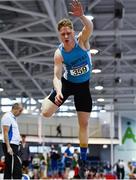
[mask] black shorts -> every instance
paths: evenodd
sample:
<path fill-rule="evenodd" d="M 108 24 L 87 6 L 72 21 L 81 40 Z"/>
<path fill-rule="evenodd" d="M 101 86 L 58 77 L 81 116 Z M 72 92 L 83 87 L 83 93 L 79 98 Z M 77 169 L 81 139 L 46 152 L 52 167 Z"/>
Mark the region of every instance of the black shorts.
<path fill-rule="evenodd" d="M 64 98 L 62 103 L 61 106 L 69 96 L 72 95 L 74 96 L 74 101 L 76 109 L 76 111 L 91 112 L 92 110 L 92 100 L 90 91 L 89 86 L 89 81 L 87 81 L 83 83 L 72 83 L 63 78 L 62 79 L 62 93 Z M 55 92 L 54 88 L 49 96 L 49 98 L 55 105 L 55 102 L 56 90 Z"/>

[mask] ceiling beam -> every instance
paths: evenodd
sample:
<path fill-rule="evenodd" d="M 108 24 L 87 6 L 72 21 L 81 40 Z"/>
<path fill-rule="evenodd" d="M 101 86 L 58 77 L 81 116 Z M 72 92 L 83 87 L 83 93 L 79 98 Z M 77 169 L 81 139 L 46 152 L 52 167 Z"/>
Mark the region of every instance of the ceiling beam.
<path fill-rule="evenodd" d="M 31 20 L 34 21 L 30 23 L 30 22 L 24 25 L 18 26 L 20 27 L 13 28 L 9 30 L 5 31 L 1 33 L 0 34 L 4 34 L 5 36 L 5 34 L 14 33 L 12 32 L 18 33 L 14 31 L 18 31 L 29 27 L 34 26 L 36 25 L 44 22 L 48 20 L 44 19 L 40 19 L 42 20 Z"/>
<path fill-rule="evenodd" d="M 58 38 L 57 22 L 55 18 L 54 12 L 52 10 L 51 6 L 50 6 L 50 3 L 49 0 L 46 0 L 47 1 L 43 0 L 43 3 L 46 9 L 49 16 L 55 31 Z M 58 39 L 59 39 L 59 38 Z"/>
<path fill-rule="evenodd" d="M 88 10 L 92 10 L 95 6 L 101 2 L 101 0 L 95 0 L 94 2 L 90 3 L 89 8 L 88 6 Z"/>
<path fill-rule="evenodd" d="M 0 39 L 0 42 L 1 44 L 4 48 L 15 61 L 26 74 L 32 81 L 35 85 L 45 97 L 46 95 L 46 94 L 37 82 L 32 76 L 26 68 L 25 70 L 25 67 L 21 64 L 22 63 L 18 61 L 18 60 L 13 53 L 8 47 L 2 39 Z"/>
<path fill-rule="evenodd" d="M 30 37 L 28 38 L 37 37 L 57 37 L 57 34 L 54 32 L 26 32 L 22 33 L 19 32 L 15 33 L 6 34 L 6 36 L 4 33 L 0 33 L 0 38 L 25 38 Z M 118 30 L 94 30 L 93 35 L 94 36 L 100 36 L 98 37 L 104 36 L 108 37 L 109 36 L 116 36 L 114 35 L 119 36 L 136 36 L 136 30 L 129 29 L 127 30 L 120 30 L 116 29 Z"/>
<path fill-rule="evenodd" d="M 15 76 L 13 79 L 12 73 L 9 72 L 5 66 L 1 64 L 0 67 L 0 71 L 7 75 L 8 78 L 12 80 L 11 81 L 15 84 L 14 85 L 21 89 L 22 92 L 26 92 L 26 94 L 30 97 L 32 97 L 31 93 L 27 90 L 24 88 L 24 85 L 23 87 L 19 80 L 16 80 Z M 19 92 L 20 94 L 20 90 L 15 89 Z M 16 93 L 15 95 L 17 95 Z"/>
<path fill-rule="evenodd" d="M 17 8 L 6 5 L 4 5 L 0 4 L 0 9 L 2 9 L 6 10 L 20 13 L 29 15 L 43 18 L 47 18 L 48 20 L 48 16 L 44 14 L 37 12 L 30 11 Z"/>
<path fill-rule="evenodd" d="M 25 58 L 27 57 L 23 58 L 22 57 L 18 59 L 21 61 L 29 61 L 33 62 L 32 61 L 36 62 L 41 61 L 46 61 L 44 62 L 48 61 L 52 61 L 53 57 L 54 56 L 48 57 L 37 57 L 39 56 L 31 58 Z M 94 56 L 92 57 L 92 61 L 94 62 L 98 60 L 99 62 L 99 60 L 105 62 L 103 61 L 114 61 L 115 59 L 115 57 L 113 56 L 99 55 Z M 128 61 L 128 62 L 132 60 L 136 60 L 136 55 L 131 54 L 129 55 L 122 55 L 122 62 L 124 61 Z M 9 57 L 5 58 L 2 58 L 2 56 L 0 60 L 1 62 L 8 61 L 11 59 Z M 114 62 L 110 62 L 112 63 Z"/>
<path fill-rule="evenodd" d="M 13 38 L 15 37 L 9 38 L 11 37 L 6 38 L 6 36 L 2 39 L 10 39 L 14 41 L 22 42 L 26 42 L 26 43 L 39 45 L 44 46 L 56 48 L 55 47 L 57 48 L 57 42 L 56 45 L 54 44 L 43 42 L 42 42 L 38 40 L 25 39 L 21 38 Z"/>

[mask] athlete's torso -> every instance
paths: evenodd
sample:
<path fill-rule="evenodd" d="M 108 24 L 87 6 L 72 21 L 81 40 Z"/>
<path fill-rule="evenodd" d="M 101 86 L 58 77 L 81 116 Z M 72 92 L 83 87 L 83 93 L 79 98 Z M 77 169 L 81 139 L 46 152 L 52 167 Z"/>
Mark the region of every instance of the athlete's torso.
<path fill-rule="evenodd" d="M 59 47 L 62 56 L 64 61 L 64 71 L 65 69 L 64 75 L 63 75 L 65 79 L 71 82 L 76 83 L 81 83 L 89 80 L 91 76 L 92 65 L 91 60 L 91 55 L 89 50 L 83 50 L 79 45 L 77 41 L 76 40 L 75 46 L 70 52 L 66 52 L 64 49 L 62 43 Z"/>

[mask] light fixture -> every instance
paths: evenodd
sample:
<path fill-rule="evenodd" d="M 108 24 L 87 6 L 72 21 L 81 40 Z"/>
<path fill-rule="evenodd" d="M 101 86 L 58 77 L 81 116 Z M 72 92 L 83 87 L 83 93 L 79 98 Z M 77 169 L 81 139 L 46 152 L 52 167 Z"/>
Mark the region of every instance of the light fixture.
<path fill-rule="evenodd" d="M 102 90 L 103 88 L 103 86 L 99 85 L 97 86 L 95 86 L 95 90 Z"/>
<path fill-rule="evenodd" d="M 95 73 L 96 74 L 101 72 L 101 69 L 95 68 L 93 70 L 92 68 L 92 73 Z"/>
<path fill-rule="evenodd" d="M 0 87 L 0 92 L 4 91 L 4 89 Z"/>
<path fill-rule="evenodd" d="M 107 121 L 105 119 L 104 124 L 107 124 Z"/>
<path fill-rule="evenodd" d="M 105 113 L 106 111 L 106 110 L 102 108 L 100 111 L 101 113 Z"/>
<path fill-rule="evenodd" d="M 117 77 L 114 79 L 115 83 L 116 84 L 120 84 L 122 81 L 123 80 L 119 77 Z"/>
<path fill-rule="evenodd" d="M 101 72 L 101 69 L 99 68 L 102 64 L 102 63 L 99 59 L 98 61 L 94 61 L 93 64 L 92 69 L 92 73 L 96 73 L 94 74 L 99 73 Z"/>
<path fill-rule="evenodd" d="M 114 14 L 115 18 L 122 19 L 124 16 L 124 12 L 125 10 L 123 5 L 122 2 L 116 1 L 115 0 L 116 4 L 115 2 L 115 7 Z"/>
<path fill-rule="evenodd" d="M 104 102 L 104 98 L 98 98 L 97 101 L 100 102 Z"/>
<path fill-rule="evenodd" d="M 109 147 L 107 146 L 109 145 L 105 144 L 103 145 L 103 149 L 105 149 Z"/>
<path fill-rule="evenodd" d="M 91 49 L 90 50 L 91 54 L 95 55 L 96 54 L 99 52 L 98 49 L 93 48 Z"/>

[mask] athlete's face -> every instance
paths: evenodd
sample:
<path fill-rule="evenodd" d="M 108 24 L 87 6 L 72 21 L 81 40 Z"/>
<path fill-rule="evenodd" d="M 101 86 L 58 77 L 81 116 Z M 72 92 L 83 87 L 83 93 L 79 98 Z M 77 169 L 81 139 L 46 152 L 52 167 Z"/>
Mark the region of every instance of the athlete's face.
<path fill-rule="evenodd" d="M 61 41 L 65 44 L 70 44 L 74 39 L 74 31 L 70 28 L 67 26 L 65 26 L 61 28 L 59 32 L 60 34 Z"/>

